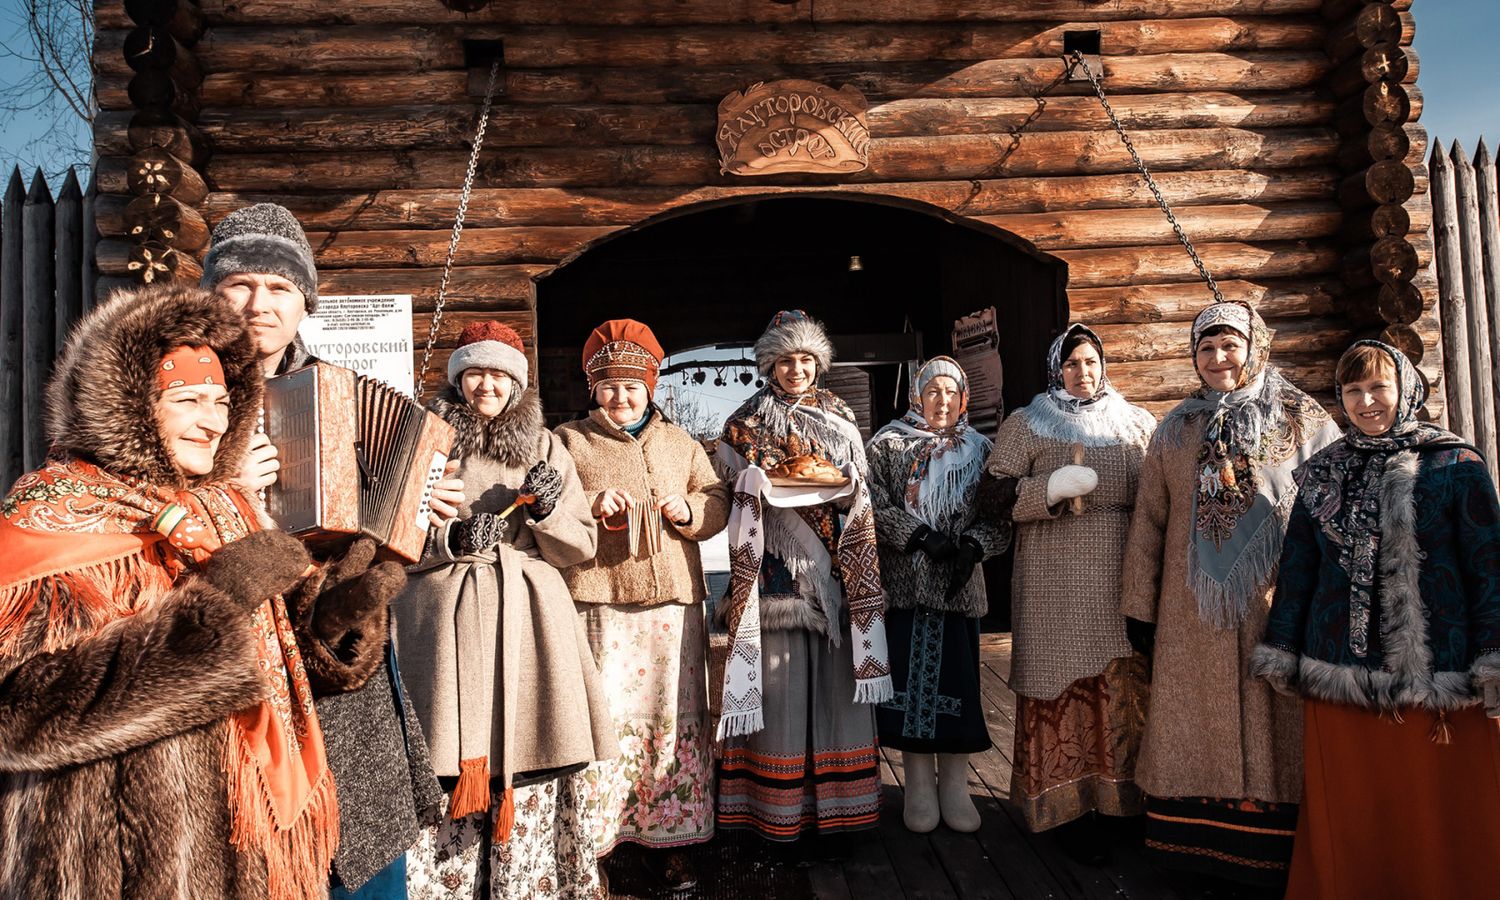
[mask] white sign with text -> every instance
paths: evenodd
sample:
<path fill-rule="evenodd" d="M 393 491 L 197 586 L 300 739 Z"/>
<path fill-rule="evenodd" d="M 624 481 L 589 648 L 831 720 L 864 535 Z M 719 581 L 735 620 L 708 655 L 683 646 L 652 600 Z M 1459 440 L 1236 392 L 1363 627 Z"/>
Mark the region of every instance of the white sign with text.
<path fill-rule="evenodd" d="M 299 329 L 300 336 L 313 355 L 327 362 L 352 369 L 360 374 L 382 381 L 410 397 L 414 395 L 414 375 L 411 295 L 324 295 L 319 298 L 317 312 L 308 316 Z"/>

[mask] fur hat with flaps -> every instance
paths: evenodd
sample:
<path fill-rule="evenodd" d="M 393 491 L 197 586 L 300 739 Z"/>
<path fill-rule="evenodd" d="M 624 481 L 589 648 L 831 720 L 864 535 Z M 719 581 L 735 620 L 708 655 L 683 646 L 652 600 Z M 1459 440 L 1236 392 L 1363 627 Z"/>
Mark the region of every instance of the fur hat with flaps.
<path fill-rule="evenodd" d="M 834 348 L 823 325 L 801 310 L 782 310 L 774 316 L 766 330 L 753 346 L 758 369 L 764 375 L 770 375 L 777 360 L 793 353 L 807 353 L 816 359 L 819 374 L 825 374 L 830 370 L 834 356 Z"/>
<path fill-rule="evenodd" d="M 212 291 L 223 279 L 235 274 L 248 273 L 279 275 L 291 281 L 304 294 L 306 312 L 316 312 L 318 297 L 318 281 L 313 251 L 301 225 L 290 211 L 275 203 L 260 203 L 238 209 L 228 215 L 213 229 L 211 247 L 205 258 L 201 286 Z"/>
<path fill-rule="evenodd" d="M 164 284 L 120 291 L 81 320 L 70 335 L 47 388 L 47 432 L 54 449 L 84 457 L 124 480 L 143 479 L 150 484 L 180 488 L 226 479 L 238 473 L 257 419 L 263 390 L 263 375 L 242 316 L 204 289 L 177 284 Z M 156 407 L 162 391 L 158 372 L 166 354 L 183 346 L 211 348 L 218 357 L 230 399 L 229 427 L 220 442 L 212 473 L 198 478 L 185 475 L 171 458 L 158 430 Z"/>

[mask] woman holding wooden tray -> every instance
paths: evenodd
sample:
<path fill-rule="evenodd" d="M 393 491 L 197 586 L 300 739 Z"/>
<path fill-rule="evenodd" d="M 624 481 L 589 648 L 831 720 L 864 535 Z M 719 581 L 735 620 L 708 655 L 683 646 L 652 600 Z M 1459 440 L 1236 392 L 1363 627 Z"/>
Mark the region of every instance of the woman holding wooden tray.
<path fill-rule="evenodd" d="M 575 601 L 583 607 L 591 649 L 598 664 L 621 743 L 621 754 L 587 771 L 598 850 L 604 854 L 622 842 L 648 849 L 641 859 L 666 889 L 684 889 L 697 883 L 690 856 L 676 849 L 709 840 L 714 832 L 712 739 L 706 683 L 705 585 L 698 544 L 723 530 L 728 518 L 728 493 L 699 442 L 669 420 L 652 400 L 664 351 L 646 325 L 629 319 L 608 321 L 593 330 L 583 349 L 583 365 L 596 406 L 587 418 L 560 426 L 555 434 L 572 455 L 600 534 L 596 556 L 563 572 Z"/>
<path fill-rule="evenodd" d="M 873 510 L 865 482 L 867 467 L 861 436 L 847 405 L 815 382 L 831 365 L 833 346 L 822 326 L 799 310 L 779 312 L 754 347 L 757 365 L 771 383 L 747 400 L 727 421 L 716 459 L 736 479 L 729 523 L 731 586 L 715 611 L 731 635 L 719 728 L 723 742 L 718 799 L 719 827 L 749 829 L 772 841 L 793 841 L 804 835 L 832 836 L 879 825 L 880 782 L 872 705 L 892 698 Z"/>

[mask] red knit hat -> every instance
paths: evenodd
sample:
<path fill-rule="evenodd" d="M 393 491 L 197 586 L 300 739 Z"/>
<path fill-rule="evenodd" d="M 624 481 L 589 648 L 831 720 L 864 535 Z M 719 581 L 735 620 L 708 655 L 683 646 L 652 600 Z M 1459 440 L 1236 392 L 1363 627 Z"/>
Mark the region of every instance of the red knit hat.
<path fill-rule="evenodd" d="M 649 327 L 632 319 L 608 320 L 594 329 L 585 344 L 581 360 L 591 389 L 601 382 L 616 380 L 635 380 L 643 382 L 649 392 L 654 393 L 660 365 L 665 353 Z"/>
<path fill-rule="evenodd" d="M 527 388 L 529 368 L 522 339 L 514 329 L 494 320 L 467 324 L 461 332 L 458 346 L 448 359 L 448 376 L 450 383 L 457 385 L 465 369 L 472 368 L 491 368 L 506 372 L 523 392 Z"/>

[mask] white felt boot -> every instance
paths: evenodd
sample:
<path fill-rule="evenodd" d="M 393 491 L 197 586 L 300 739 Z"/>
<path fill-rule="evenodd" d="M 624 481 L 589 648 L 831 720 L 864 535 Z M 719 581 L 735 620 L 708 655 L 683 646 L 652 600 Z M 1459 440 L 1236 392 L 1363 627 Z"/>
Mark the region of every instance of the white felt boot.
<path fill-rule="evenodd" d="M 929 833 L 936 828 L 940 820 L 940 814 L 934 754 L 903 752 L 904 786 L 905 796 L 903 818 L 905 826 L 911 831 L 917 833 Z"/>
<path fill-rule="evenodd" d="M 969 792 L 968 775 L 968 754 L 939 754 L 938 759 L 938 788 L 942 821 L 956 832 L 969 833 L 979 830 L 981 818 Z"/>

